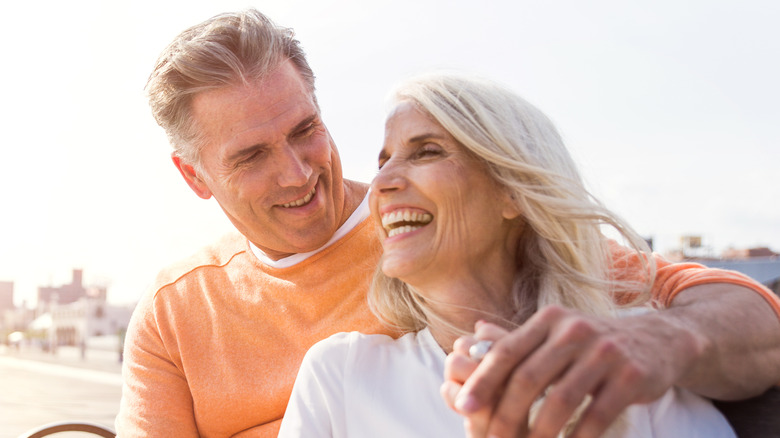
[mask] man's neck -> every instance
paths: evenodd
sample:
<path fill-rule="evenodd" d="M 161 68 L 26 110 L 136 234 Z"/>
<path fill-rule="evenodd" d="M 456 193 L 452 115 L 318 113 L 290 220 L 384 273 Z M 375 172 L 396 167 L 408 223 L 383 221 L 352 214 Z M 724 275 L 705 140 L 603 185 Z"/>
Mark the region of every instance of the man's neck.
<path fill-rule="evenodd" d="M 369 184 L 345 179 L 343 180 L 344 186 L 344 207 L 342 216 L 339 222 L 339 227 L 345 223 L 358 207 L 366 196 L 369 189 Z"/>

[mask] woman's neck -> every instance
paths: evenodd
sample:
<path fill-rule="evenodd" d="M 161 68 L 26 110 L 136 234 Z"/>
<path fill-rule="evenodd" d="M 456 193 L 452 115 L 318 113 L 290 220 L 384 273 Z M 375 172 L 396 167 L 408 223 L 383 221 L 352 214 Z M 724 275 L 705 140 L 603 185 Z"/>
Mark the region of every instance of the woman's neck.
<path fill-rule="evenodd" d="M 504 272 L 493 272 L 489 275 L 475 275 L 471 272 L 464 271 L 462 275 L 448 276 L 430 281 L 415 288 L 426 300 L 429 307 L 439 320 L 429 318 L 429 328 L 434 338 L 446 353 L 451 352 L 454 341 L 465 333 L 473 333 L 475 323 L 482 319 L 509 328 L 516 312 L 512 296 L 514 269 L 498 269 Z"/>

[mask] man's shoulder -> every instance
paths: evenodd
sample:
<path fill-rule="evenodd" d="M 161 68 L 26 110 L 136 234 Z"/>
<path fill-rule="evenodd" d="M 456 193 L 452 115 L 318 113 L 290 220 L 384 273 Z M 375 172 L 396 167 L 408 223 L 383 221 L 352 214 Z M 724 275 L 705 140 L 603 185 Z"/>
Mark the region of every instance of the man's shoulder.
<path fill-rule="evenodd" d="M 228 265 L 235 257 L 249 252 L 249 247 L 246 238 L 238 232 L 234 231 L 224 235 L 217 240 L 201 248 L 193 254 L 187 257 L 173 263 L 160 271 L 155 282 L 155 290 L 175 282 L 182 277 L 203 267 L 220 267 Z"/>

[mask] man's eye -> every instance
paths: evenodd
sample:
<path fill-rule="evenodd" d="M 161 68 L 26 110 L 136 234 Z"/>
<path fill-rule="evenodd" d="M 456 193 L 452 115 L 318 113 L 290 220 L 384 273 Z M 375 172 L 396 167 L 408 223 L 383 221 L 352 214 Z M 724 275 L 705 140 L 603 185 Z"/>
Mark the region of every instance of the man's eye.
<path fill-rule="evenodd" d="M 264 155 L 264 150 L 257 150 L 242 158 L 237 164 L 239 166 L 243 166 L 248 165 L 256 161 Z"/>
<path fill-rule="evenodd" d="M 302 137 L 307 135 L 311 133 L 315 129 L 316 125 L 312 122 L 301 129 L 295 134 L 298 137 Z"/>

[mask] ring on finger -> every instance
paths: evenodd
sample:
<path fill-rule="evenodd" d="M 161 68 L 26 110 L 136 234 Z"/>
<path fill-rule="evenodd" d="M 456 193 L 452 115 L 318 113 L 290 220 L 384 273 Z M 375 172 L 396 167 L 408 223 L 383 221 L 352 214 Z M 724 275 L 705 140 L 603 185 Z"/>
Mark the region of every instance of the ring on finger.
<path fill-rule="evenodd" d="M 492 341 L 484 340 L 480 340 L 469 348 L 469 354 L 470 358 L 476 361 L 481 361 L 490 349 L 493 343 Z"/>

